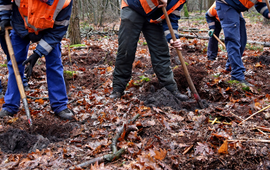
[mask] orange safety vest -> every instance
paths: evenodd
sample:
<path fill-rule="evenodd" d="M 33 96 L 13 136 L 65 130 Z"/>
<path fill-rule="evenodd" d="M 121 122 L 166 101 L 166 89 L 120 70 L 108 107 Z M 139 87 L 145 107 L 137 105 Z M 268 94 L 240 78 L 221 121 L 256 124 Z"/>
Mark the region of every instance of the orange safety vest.
<path fill-rule="evenodd" d="M 157 0 L 139 0 L 142 7 L 145 13 L 148 14 L 152 11 L 159 5 L 159 1 Z M 168 15 L 172 13 L 174 11 L 180 6 L 186 2 L 186 0 L 178 0 L 177 3 L 173 4 L 175 5 L 168 10 L 167 8 L 167 13 Z M 165 15 L 163 14 L 162 16 L 157 19 L 153 20 L 154 19 L 150 19 L 150 23 L 158 23 L 162 21 L 164 18 L 165 20 Z M 122 6 L 122 8 L 128 6 L 129 6 L 127 0 L 122 0 L 121 8 Z"/>
<path fill-rule="evenodd" d="M 19 7 L 19 11 L 24 21 L 25 25 L 25 27 L 30 33 L 35 32 L 35 34 L 38 34 L 38 32 L 44 30 L 44 29 L 53 28 L 55 19 L 60 11 L 66 7 L 70 4 L 71 0 L 54 0 L 53 4 L 51 6 L 39 0 L 15 0 L 16 5 Z"/>
<path fill-rule="evenodd" d="M 208 15 L 211 17 L 215 17 L 218 21 L 220 21 L 219 16 L 218 18 L 217 12 L 215 8 L 216 8 L 216 3 L 215 1 L 211 7 L 210 7 L 208 11 Z"/>
<path fill-rule="evenodd" d="M 263 2 L 263 0 L 239 0 L 239 2 L 241 2 L 243 6 L 244 6 L 248 9 L 249 9 L 255 5 L 255 2 L 259 1 L 257 2 Z"/>

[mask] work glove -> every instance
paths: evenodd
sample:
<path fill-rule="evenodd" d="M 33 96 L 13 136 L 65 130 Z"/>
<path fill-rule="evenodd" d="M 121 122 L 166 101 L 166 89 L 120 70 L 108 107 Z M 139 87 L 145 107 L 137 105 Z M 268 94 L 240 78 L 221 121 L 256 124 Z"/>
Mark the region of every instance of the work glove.
<path fill-rule="evenodd" d="M 9 19 L 5 19 L 1 21 L 0 23 L 1 31 L 0 29 L 0 34 L 2 37 L 5 33 L 5 27 L 10 26 L 10 20 Z"/>
<path fill-rule="evenodd" d="M 32 74 L 32 71 L 35 64 L 39 58 L 40 56 L 36 53 L 35 52 L 22 63 L 22 65 L 26 65 L 28 63 L 30 64 L 25 68 L 25 72 L 27 75 L 25 76 L 29 78 Z"/>
<path fill-rule="evenodd" d="M 212 37 L 214 33 L 214 29 L 210 29 L 208 32 L 208 34 L 211 38 Z"/>

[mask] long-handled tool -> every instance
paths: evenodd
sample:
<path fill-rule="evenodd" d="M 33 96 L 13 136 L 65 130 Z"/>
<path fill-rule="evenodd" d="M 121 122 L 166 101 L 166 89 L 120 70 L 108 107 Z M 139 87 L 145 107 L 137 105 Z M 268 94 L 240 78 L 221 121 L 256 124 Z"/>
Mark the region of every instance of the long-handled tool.
<path fill-rule="evenodd" d="M 214 34 L 213 35 L 216 39 L 225 49 L 226 51 L 226 47 L 224 43 Z"/>
<path fill-rule="evenodd" d="M 32 125 L 32 121 L 29 109 L 27 100 L 22 81 L 22 79 L 19 72 L 17 62 L 15 58 L 14 52 L 10 38 L 9 34 L 9 30 L 13 28 L 11 27 L 6 27 L 5 30 L 5 38 L 9 53 L 12 64 L 13 69 L 15 74 L 15 76 L 17 83 L 18 87 L 21 97 L 25 110 L 30 128 Z"/>
<path fill-rule="evenodd" d="M 182 66 L 187 80 L 190 88 L 194 96 L 194 97 L 198 103 L 199 105 L 202 109 L 205 108 L 205 107 L 202 102 L 200 97 L 196 89 L 190 76 L 186 66 L 185 63 L 184 58 L 183 60 L 182 53 L 177 49 L 176 49 L 178 56 L 181 62 L 181 64 Z M 171 35 L 174 42 L 175 40 L 176 42 L 176 39 L 171 23 L 167 13 L 167 11 L 165 7 L 162 7 L 162 10 L 165 16 L 166 21 Z"/>

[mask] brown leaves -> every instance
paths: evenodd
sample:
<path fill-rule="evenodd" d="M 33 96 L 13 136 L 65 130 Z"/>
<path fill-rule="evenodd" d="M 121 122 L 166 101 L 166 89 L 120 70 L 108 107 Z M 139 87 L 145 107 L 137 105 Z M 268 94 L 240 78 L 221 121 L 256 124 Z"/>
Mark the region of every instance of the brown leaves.
<path fill-rule="evenodd" d="M 167 154 L 167 153 L 166 149 L 161 149 L 160 147 L 159 151 L 157 150 L 153 151 L 155 152 L 154 158 L 158 160 L 162 160 L 165 159 L 165 158 Z"/>
<path fill-rule="evenodd" d="M 214 154 L 213 150 L 212 149 L 208 144 L 209 143 L 205 143 L 197 142 L 198 145 L 195 147 L 195 155 L 205 155 L 203 156 L 210 154 L 210 155 Z"/>
<path fill-rule="evenodd" d="M 224 142 L 218 150 L 218 153 L 223 154 L 228 154 L 228 143 L 226 139 Z"/>

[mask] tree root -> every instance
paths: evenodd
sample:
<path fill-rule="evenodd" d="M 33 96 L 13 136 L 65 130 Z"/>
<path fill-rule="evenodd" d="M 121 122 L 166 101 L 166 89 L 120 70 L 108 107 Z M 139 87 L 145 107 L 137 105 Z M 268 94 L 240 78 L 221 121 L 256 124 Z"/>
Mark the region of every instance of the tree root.
<path fill-rule="evenodd" d="M 109 154 L 98 157 L 88 161 L 82 163 L 75 166 L 75 168 L 84 168 L 96 163 L 96 162 L 100 163 L 105 162 L 111 162 L 118 159 L 122 154 L 126 151 L 127 147 L 124 147 L 119 150 L 117 148 L 117 141 L 120 137 L 124 136 L 125 137 L 132 131 L 134 131 L 138 130 L 137 128 L 131 125 L 127 127 L 130 123 L 134 123 L 134 122 L 140 115 L 141 114 L 137 114 L 130 120 L 122 126 L 122 127 L 112 139 L 111 150 L 112 148 L 112 154 Z"/>

